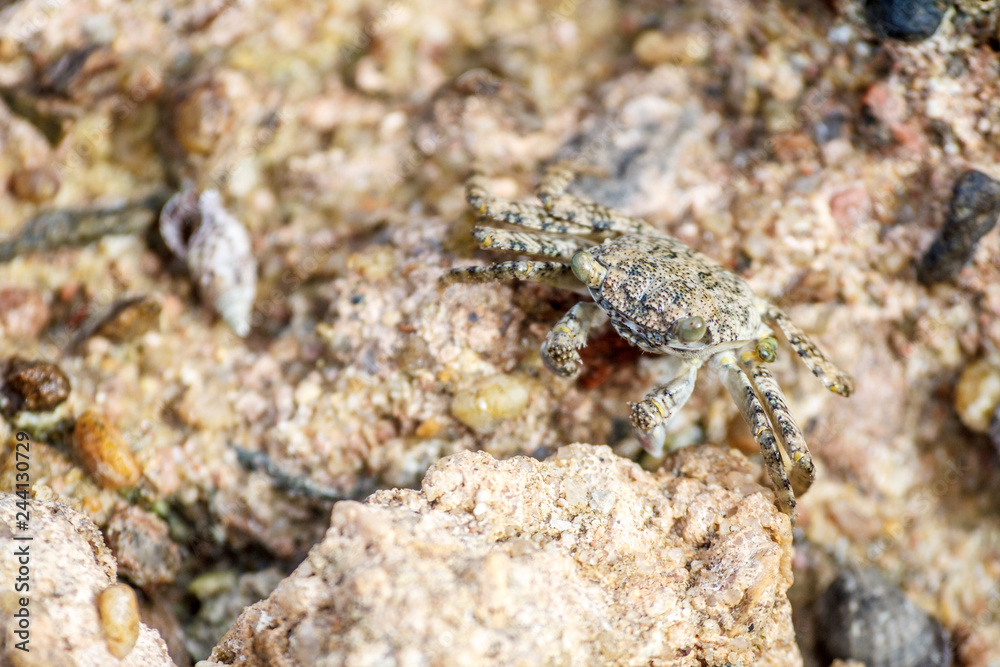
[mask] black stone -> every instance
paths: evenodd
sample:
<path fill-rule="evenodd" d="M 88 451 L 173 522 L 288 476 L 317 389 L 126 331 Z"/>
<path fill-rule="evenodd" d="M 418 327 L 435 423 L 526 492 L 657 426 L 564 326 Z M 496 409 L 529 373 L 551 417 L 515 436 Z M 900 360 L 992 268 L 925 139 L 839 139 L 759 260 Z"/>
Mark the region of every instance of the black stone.
<path fill-rule="evenodd" d="M 922 258 L 917 270 L 918 280 L 924 284 L 931 284 L 951 278 L 970 260 L 980 239 L 994 227 L 1000 214 L 1000 183 L 981 172 L 969 170 L 956 181 L 948 215 L 938 236 Z"/>
<path fill-rule="evenodd" d="M 813 128 L 814 137 L 817 143 L 824 144 L 836 139 L 842 136 L 844 126 L 847 120 L 845 113 L 839 110 L 835 110 L 823 116 L 820 120 Z"/>
<path fill-rule="evenodd" d="M 930 617 L 908 600 L 902 590 L 886 580 L 875 569 L 849 570 L 839 575 L 817 602 L 816 615 L 818 625 L 822 630 L 818 637 L 826 659 L 859 660 L 869 667 L 950 667 L 952 663 L 952 643 L 949 634 L 938 621 Z"/>
<path fill-rule="evenodd" d="M 872 31 L 881 39 L 892 39 L 910 42 L 922 41 L 934 34 L 941 22 L 946 4 L 944 0 L 865 0 L 865 18 Z"/>

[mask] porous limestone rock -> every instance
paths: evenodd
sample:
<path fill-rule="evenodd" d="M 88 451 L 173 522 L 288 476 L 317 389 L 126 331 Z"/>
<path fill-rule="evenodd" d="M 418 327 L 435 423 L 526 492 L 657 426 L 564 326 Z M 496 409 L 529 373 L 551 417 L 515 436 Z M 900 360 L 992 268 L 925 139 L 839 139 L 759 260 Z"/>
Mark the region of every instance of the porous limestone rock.
<path fill-rule="evenodd" d="M 166 645 L 157 632 L 140 623 L 135 645 L 119 660 L 110 653 L 98 606 L 99 595 L 116 583 L 116 563 L 96 525 L 86 516 L 59 501 L 27 500 L 29 518 L 26 529 L 18 526 L 19 498 L 15 494 L 0 493 L 0 580 L 10 583 L 0 595 L 0 602 L 5 620 L 0 635 L 0 664 L 17 667 L 173 667 Z M 16 647 L 25 638 L 14 634 L 21 626 L 6 622 L 23 607 L 28 609 L 28 652 Z M 28 591 L 15 592 L 14 584 L 22 566 L 28 567 Z M 26 559 L 15 552 L 22 546 L 28 550 Z M 21 597 L 28 597 L 27 607 L 20 604 Z M 16 541 L 15 537 L 30 538 Z"/>
<path fill-rule="evenodd" d="M 696 666 L 701 665 L 802 665 L 790 624 L 791 536 L 789 520 L 776 509 L 772 492 L 755 483 L 759 470 L 737 452 L 709 446 L 692 447 L 673 455 L 658 473 L 649 473 L 603 446 L 569 445 L 544 462 L 522 456 L 500 461 L 483 452 L 462 452 L 439 461 L 427 473 L 421 490 L 380 490 L 363 502 L 343 501 L 335 505 L 330 529 L 304 562 L 268 599 L 249 607 L 201 667 L 284 665 L 525 665 L 532 664 Z"/>

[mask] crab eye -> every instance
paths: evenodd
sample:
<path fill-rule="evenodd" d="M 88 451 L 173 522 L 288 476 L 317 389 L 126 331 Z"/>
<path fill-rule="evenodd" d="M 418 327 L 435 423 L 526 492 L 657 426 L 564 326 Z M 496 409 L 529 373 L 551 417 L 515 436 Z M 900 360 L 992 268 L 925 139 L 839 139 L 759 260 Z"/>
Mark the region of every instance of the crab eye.
<path fill-rule="evenodd" d="M 698 315 L 678 320 L 675 326 L 677 335 L 682 341 L 690 343 L 696 342 L 702 339 L 706 333 L 707 327 L 703 318 Z"/>
<path fill-rule="evenodd" d="M 584 251 L 579 251 L 572 256 L 571 265 L 574 274 L 581 282 L 590 287 L 596 287 L 600 282 L 601 268 L 590 254 Z"/>

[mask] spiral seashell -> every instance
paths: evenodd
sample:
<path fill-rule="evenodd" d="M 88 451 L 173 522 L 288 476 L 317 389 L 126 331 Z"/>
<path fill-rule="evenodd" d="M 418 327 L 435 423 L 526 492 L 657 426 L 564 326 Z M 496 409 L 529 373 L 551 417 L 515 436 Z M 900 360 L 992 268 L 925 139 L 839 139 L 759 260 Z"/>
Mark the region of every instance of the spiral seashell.
<path fill-rule="evenodd" d="M 843 571 L 821 596 L 816 609 L 820 640 L 830 657 L 863 662 L 868 667 L 949 667 L 952 663 L 952 648 L 949 634 L 940 624 L 907 599 L 901 590 L 884 579 L 878 571 L 872 569 Z"/>
<path fill-rule="evenodd" d="M 163 208 L 160 219 L 160 232 L 167 246 L 186 263 L 203 299 L 209 303 L 238 336 L 244 337 L 250 332 L 250 318 L 256 293 L 257 267 L 246 228 L 223 207 L 220 194 L 215 190 L 206 190 L 199 195 L 193 188 L 186 188 L 172 197 Z"/>

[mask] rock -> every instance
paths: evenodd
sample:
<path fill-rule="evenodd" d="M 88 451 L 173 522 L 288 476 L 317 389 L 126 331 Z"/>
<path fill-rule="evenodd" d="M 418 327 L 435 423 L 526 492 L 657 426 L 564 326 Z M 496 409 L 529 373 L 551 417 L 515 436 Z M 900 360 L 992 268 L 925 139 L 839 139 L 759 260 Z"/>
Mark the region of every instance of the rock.
<path fill-rule="evenodd" d="M 9 186 L 12 192 L 17 198 L 34 203 L 42 203 L 50 200 L 57 194 L 61 184 L 58 172 L 50 167 L 24 168 L 14 173 L 11 177 Z"/>
<path fill-rule="evenodd" d="M 121 575 L 142 588 L 173 583 L 181 566 L 180 548 L 170 539 L 167 524 L 157 516 L 132 505 L 116 510 L 105 529 L 108 545 L 116 558 Z"/>
<path fill-rule="evenodd" d="M 29 339 L 36 339 L 47 324 L 50 317 L 50 309 L 40 292 L 35 290 L 18 287 L 2 287 L 0 291 L 0 335 L 11 338 Z"/>
<path fill-rule="evenodd" d="M 192 90 L 185 91 L 184 97 L 176 107 L 173 131 L 178 142 L 187 152 L 195 154 L 209 154 L 224 134 L 232 131 L 232 121 L 233 111 L 224 84 L 212 81 L 197 86 Z"/>
<path fill-rule="evenodd" d="M 239 575 L 231 571 L 215 572 L 203 575 L 191 582 L 188 592 L 198 598 L 199 604 L 197 614 L 184 625 L 184 643 L 192 656 L 208 656 L 218 641 L 236 621 L 246 608 L 269 596 L 282 580 L 284 575 L 278 568 L 268 568 L 263 570 Z"/>
<path fill-rule="evenodd" d="M 48 411 L 53 409 L 64 401 L 69 395 L 71 387 L 68 378 L 57 365 L 40 360 L 27 360 L 17 357 L 12 357 L 7 361 L 0 393 L 0 406 L 5 414 L 12 414 L 21 410 L 38 411 Z"/>
<path fill-rule="evenodd" d="M 137 640 L 140 626 L 140 619 L 137 599 L 134 591 L 127 584 L 113 584 L 97 595 L 97 604 L 102 628 L 108 651 L 118 659 L 126 657 L 134 647 Z"/>
<path fill-rule="evenodd" d="M 802 665 L 790 623 L 790 522 L 775 506 L 773 494 L 756 483 L 757 470 L 738 453 L 707 446 L 689 448 L 671 456 L 660 473 L 649 473 L 603 446 L 570 445 L 542 463 L 522 456 L 500 461 L 483 452 L 463 452 L 439 461 L 426 473 L 421 490 L 378 491 L 365 502 L 337 502 L 327 536 L 267 600 L 247 609 L 202 665 L 427 664 L 450 665 L 521 664 Z"/>
<path fill-rule="evenodd" d="M 942 21 L 945 4 L 942 0 L 865 0 L 865 18 L 870 29 L 881 39 L 893 39 L 908 42 L 922 41 L 933 35 Z"/>
<path fill-rule="evenodd" d="M 642 65 L 653 67 L 664 63 L 683 64 L 705 59 L 710 53 L 709 44 L 703 35 L 696 32 L 683 33 L 665 33 L 659 30 L 651 29 L 643 32 L 637 37 L 632 51 Z"/>
<path fill-rule="evenodd" d="M 84 515 L 59 502 L 30 500 L 28 530 L 17 528 L 18 496 L 0 493 L 0 576 L 7 582 L 15 582 L 20 567 L 28 567 L 30 590 L 15 594 L 13 585 L 7 587 L 0 599 L 5 617 L 21 608 L 17 596 L 23 593 L 28 599 L 30 653 L 26 653 L 14 647 L 22 639 L 15 634 L 16 624 L 5 622 L 0 638 L 0 664 L 16 667 L 47 665 L 54 667 L 106 667 L 110 665 L 125 667 L 169 667 L 173 665 L 167 654 L 166 645 L 154 631 L 140 623 L 134 648 L 120 661 L 113 656 L 106 645 L 98 603 L 99 595 L 116 583 L 116 565 L 95 524 Z M 28 548 L 28 565 L 18 561 L 17 548 Z M 15 537 L 31 537 L 31 541 L 15 541 Z"/>
<path fill-rule="evenodd" d="M 138 297 L 122 300 L 114 304 L 109 311 L 95 326 L 95 333 L 115 342 L 127 342 L 158 327 L 162 304 L 155 298 L 143 295 Z"/>
<path fill-rule="evenodd" d="M 479 381 L 472 386 L 457 393 L 452 402 L 451 407 L 452 414 L 467 426 L 477 432 L 487 433 L 497 428 L 503 421 L 514 418 L 521 414 L 529 402 L 529 389 L 523 378 L 517 376 L 497 375 Z"/>
<path fill-rule="evenodd" d="M 995 11 L 1000 3 L 998 0 L 955 0 L 955 5 L 958 10 L 970 16 L 975 17 L 985 16 Z"/>
<path fill-rule="evenodd" d="M 994 227 L 1000 214 L 1000 182 L 978 171 L 968 170 L 956 181 L 948 215 L 938 236 L 922 258 L 917 270 L 917 278 L 925 285 L 949 279 L 961 269 L 972 257 L 980 239 Z"/>
<path fill-rule="evenodd" d="M 73 433 L 72 440 L 75 452 L 90 475 L 104 488 L 115 490 L 135 485 L 141 477 L 142 470 L 135 458 L 128 443 L 114 424 L 105 417 L 95 412 L 87 411 L 78 418 Z"/>
<path fill-rule="evenodd" d="M 986 433 L 1000 404 L 1000 368 L 991 359 L 985 358 L 976 361 L 965 367 L 955 387 L 954 406 L 961 421 L 970 430 L 980 433 Z"/>
<path fill-rule="evenodd" d="M 869 667 L 950 667 L 952 660 L 952 649 L 949 635 L 940 624 L 909 601 L 901 590 L 884 579 L 876 569 L 846 570 L 837 577 L 819 600 L 817 609 L 818 623 L 823 630 L 819 636 L 831 658 L 861 661 Z"/>

